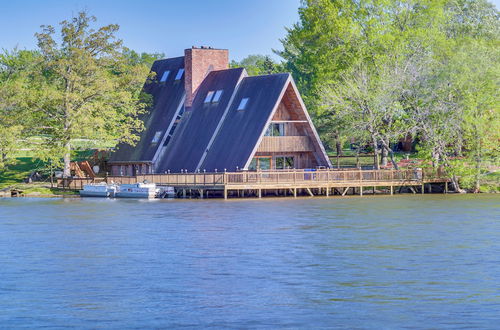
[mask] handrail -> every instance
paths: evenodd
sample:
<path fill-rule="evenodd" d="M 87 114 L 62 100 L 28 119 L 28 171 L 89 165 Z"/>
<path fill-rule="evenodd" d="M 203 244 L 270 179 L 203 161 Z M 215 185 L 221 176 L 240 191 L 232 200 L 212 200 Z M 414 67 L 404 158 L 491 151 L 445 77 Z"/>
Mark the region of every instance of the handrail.
<path fill-rule="evenodd" d="M 147 181 L 163 185 L 182 186 L 215 187 L 235 185 L 257 185 L 295 184 L 318 183 L 323 184 L 338 183 L 347 184 L 356 182 L 357 184 L 384 183 L 422 183 L 426 180 L 434 180 L 447 179 L 445 173 L 425 171 L 421 169 L 387 170 L 363 170 L 359 169 L 353 170 L 317 169 L 319 170 L 286 170 L 252 171 L 201 173 L 182 173 L 152 174 L 132 176 L 107 176 L 104 181 L 123 184 Z M 72 189 L 82 189 L 83 185 L 93 181 L 86 178 L 68 178 L 58 180 L 58 185 Z"/>

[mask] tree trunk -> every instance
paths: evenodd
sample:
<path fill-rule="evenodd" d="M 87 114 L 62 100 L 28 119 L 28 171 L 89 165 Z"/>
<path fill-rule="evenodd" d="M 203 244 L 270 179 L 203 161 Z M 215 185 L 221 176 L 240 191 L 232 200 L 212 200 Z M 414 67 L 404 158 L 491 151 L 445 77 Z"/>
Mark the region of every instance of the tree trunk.
<path fill-rule="evenodd" d="M 382 148 L 381 161 L 382 166 L 387 166 L 388 160 L 388 152 L 387 148 L 383 147 L 385 148 Z"/>
<path fill-rule="evenodd" d="M 377 140 L 375 136 L 372 136 L 372 140 L 374 156 L 374 169 L 378 170 L 380 169 L 379 164 L 379 158 L 377 144 Z"/>
<path fill-rule="evenodd" d="M 340 167 L 340 157 L 342 152 L 339 141 L 338 140 L 337 138 L 336 143 L 336 153 L 337 169 L 341 168 Z"/>
<path fill-rule="evenodd" d="M 343 156 L 343 153 L 342 144 L 338 137 L 336 139 L 336 148 L 337 156 Z"/>
<path fill-rule="evenodd" d="M 386 155 L 385 157 L 387 158 L 387 153 L 388 155 L 389 152 L 391 161 L 395 170 L 399 170 L 399 168 L 397 163 L 395 160 L 394 156 L 394 152 L 393 150 L 388 143 L 388 141 L 381 139 L 383 147 L 384 152 Z M 386 159 L 386 164 L 387 164 L 387 160 Z"/>
<path fill-rule="evenodd" d="M 66 178 L 70 177 L 71 175 L 70 167 L 71 157 L 71 144 L 69 140 L 67 143 L 66 141 L 65 148 L 66 150 L 63 157 L 64 164 L 63 177 Z"/>
<path fill-rule="evenodd" d="M 466 193 L 466 191 L 460 188 L 458 180 L 459 179 L 455 176 L 457 175 L 452 175 L 451 180 L 452 185 L 454 190 L 459 193 Z"/>

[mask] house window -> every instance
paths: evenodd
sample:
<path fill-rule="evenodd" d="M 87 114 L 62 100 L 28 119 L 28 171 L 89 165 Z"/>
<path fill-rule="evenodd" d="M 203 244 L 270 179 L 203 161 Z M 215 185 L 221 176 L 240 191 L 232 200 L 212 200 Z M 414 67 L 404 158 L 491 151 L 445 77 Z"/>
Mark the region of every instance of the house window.
<path fill-rule="evenodd" d="M 271 169 L 271 157 L 254 157 L 248 167 L 249 170 L 258 170 L 256 169 L 263 170 L 267 170 Z"/>
<path fill-rule="evenodd" d="M 175 78 L 175 80 L 180 80 L 182 78 L 184 71 L 184 69 L 182 68 L 180 69 L 179 69 Z"/>
<path fill-rule="evenodd" d="M 207 94 L 206 99 L 205 97 L 204 103 L 210 103 L 214 94 L 214 91 L 209 91 Z"/>
<path fill-rule="evenodd" d="M 162 132 L 163 131 L 157 131 L 154 136 L 151 142 L 152 143 L 158 143 L 160 139 Z"/>
<path fill-rule="evenodd" d="M 285 136 L 285 124 L 283 123 L 271 123 L 268 128 L 265 134 L 265 136 Z"/>
<path fill-rule="evenodd" d="M 213 100 L 212 98 L 212 103 L 219 102 L 220 99 L 223 92 L 223 90 L 217 90 L 214 95 Z"/>
<path fill-rule="evenodd" d="M 240 102 L 239 106 L 238 106 L 237 110 L 243 110 L 245 109 L 247 104 L 249 100 L 249 98 L 243 98 Z"/>
<path fill-rule="evenodd" d="M 294 168 L 294 157 L 289 157 L 279 156 L 274 158 L 275 169 L 290 169 Z"/>
<path fill-rule="evenodd" d="M 160 80 L 160 82 L 165 82 L 168 78 L 170 71 L 165 71 L 162 76 Z"/>

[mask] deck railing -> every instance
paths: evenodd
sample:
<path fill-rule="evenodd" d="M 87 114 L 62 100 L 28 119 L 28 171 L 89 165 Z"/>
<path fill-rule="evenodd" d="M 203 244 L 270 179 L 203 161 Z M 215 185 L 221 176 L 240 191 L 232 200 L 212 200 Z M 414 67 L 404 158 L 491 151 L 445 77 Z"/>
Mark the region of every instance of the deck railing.
<path fill-rule="evenodd" d="M 83 185 L 101 181 L 105 181 L 109 183 L 128 184 L 147 181 L 162 185 L 200 187 L 224 187 L 228 188 L 232 185 L 253 185 L 272 186 L 278 184 L 291 185 L 295 184 L 299 185 L 334 184 L 366 184 L 389 183 L 394 185 L 417 184 L 426 181 L 434 181 L 445 180 L 445 174 L 433 171 L 424 171 L 420 169 L 396 170 L 345 170 L 325 169 L 312 171 L 304 170 L 281 170 L 252 172 L 250 171 L 215 173 L 182 173 L 154 174 L 131 176 L 109 176 L 105 178 L 70 178 L 58 180 L 58 186 L 70 189 L 82 189 Z"/>

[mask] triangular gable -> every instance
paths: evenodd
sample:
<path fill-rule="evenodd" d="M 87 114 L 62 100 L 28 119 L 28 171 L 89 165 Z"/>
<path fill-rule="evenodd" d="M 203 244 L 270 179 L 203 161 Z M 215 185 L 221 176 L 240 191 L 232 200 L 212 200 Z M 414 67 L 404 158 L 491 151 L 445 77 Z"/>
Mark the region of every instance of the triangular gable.
<path fill-rule="evenodd" d="M 247 170 L 258 149 L 262 142 L 268 128 L 278 110 L 280 104 L 284 101 L 285 95 L 294 103 L 293 106 L 298 113 L 299 119 L 304 120 L 307 124 L 308 135 L 312 142 L 315 150 L 313 153 L 318 164 L 323 164 L 323 166 L 332 167 L 331 163 L 312 121 L 308 113 L 303 101 L 292 77 L 290 74 L 280 93 L 279 97 L 276 101 L 271 112 L 268 116 L 266 123 L 261 131 L 258 139 L 255 144 L 253 149 L 246 161 L 243 169 Z"/>

